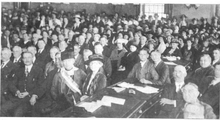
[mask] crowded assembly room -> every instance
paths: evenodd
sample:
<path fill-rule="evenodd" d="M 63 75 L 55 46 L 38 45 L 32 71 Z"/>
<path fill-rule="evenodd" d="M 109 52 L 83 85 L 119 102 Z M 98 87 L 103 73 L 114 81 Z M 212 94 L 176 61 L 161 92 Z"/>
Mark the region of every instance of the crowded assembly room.
<path fill-rule="evenodd" d="M 138 2 L 124 3 L 118 1 L 118 3 L 109 1 L 89 2 L 59 1 L 61 2 L 37 2 L 33 1 L 21 2 L 12 2 L 6 1 L 1 3 L 1 65 L 0 118 L 18 117 L 61 118 L 133 118 L 156 119 L 219 119 L 220 73 L 220 4 L 176 3 L 148 3 Z"/>

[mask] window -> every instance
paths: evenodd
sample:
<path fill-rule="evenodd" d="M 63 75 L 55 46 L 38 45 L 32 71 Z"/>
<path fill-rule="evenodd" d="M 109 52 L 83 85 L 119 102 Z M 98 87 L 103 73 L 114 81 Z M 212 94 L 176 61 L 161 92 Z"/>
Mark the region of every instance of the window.
<path fill-rule="evenodd" d="M 149 15 L 155 16 L 153 15 L 156 13 L 158 13 L 159 17 L 159 19 L 162 17 L 166 17 L 166 15 L 164 11 L 165 4 L 142 4 L 141 10 L 142 9 L 141 11 L 143 12 L 141 13 L 146 15 L 146 19 L 147 19 Z"/>

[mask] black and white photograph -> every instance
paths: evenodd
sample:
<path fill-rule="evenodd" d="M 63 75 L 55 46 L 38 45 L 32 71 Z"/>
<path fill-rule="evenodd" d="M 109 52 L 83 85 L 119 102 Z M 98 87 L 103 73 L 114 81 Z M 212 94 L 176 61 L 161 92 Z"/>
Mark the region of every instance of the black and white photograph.
<path fill-rule="evenodd" d="M 43 118 L 47 119 L 60 118 L 87 118 L 91 119 L 98 118 L 131 118 L 154 119 L 219 119 L 220 87 L 220 3 L 208 1 L 204 3 L 201 1 L 181 1 L 181 3 L 175 3 L 163 1 L 118 1 L 71 1 L 6 1 L 1 1 L 1 48 L 0 105 L 0 119 L 35 118 Z"/>

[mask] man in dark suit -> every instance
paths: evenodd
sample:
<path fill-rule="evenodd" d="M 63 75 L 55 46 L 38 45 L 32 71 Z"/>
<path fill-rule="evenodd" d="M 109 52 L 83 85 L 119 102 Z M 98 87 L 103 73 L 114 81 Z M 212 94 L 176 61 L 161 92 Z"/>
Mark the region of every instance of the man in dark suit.
<path fill-rule="evenodd" d="M 173 75 L 174 77 L 175 83 L 171 84 L 168 84 L 168 85 L 164 87 L 164 89 L 162 93 L 162 98 L 160 102 L 161 106 L 160 112 L 158 117 L 161 118 L 176 118 L 181 111 L 182 107 L 183 107 L 185 102 L 184 101 L 183 96 L 181 90 L 181 89 L 185 84 L 184 80 L 187 75 L 187 73 L 185 67 L 180 65 L 177 65 L 174 69 Z"/>
<path fill-rule="evenodd" d="M 37 50 L 35 46 L 30 46 L 26 49 L 33 54 L 33 64 L 38 66 L 42 69 L 44 70 L 45 66 L 44 67 L 43 61 L 37 60 L 36 56 Z"/>
<path fill-rule="evenodd" d="M 46 77 L 48 73 L 56 68 L 55 61 L 56 60 L 55 57 L 58 52 L 59 52 L 59 48 L 55 46 L 54 46 L 50 49 L 49 53 L 50 51 L 50 55 L 51 61 L 46 64 L 44 74 Z"/>
<path fill-rule="evenodd" d="M 38 40 L 38 49 L 39 47 L 38 52 L 36 55 L 36 60 L 39 61 L 43 62 L 43 66 L 45 66 L 50 60 L 48 48 L 47 50 L 45 46 L 46 46 L 46 45 L 45 41 L 43 39 L 39 39 L 41 40 Z"/>
<path fill-rule="evenodd" d="M 155 69 L 154 65 L 148 60 L 149 55 L 146 49 L 142 49 L 139 53 L 140 61 L 139 63 L 136 63 L 131 71 L 128 75 L 128 77 L 127 75 L 128 80 L 133 80 L 131 81 L 137 80 L 142 83 L 147 84 L 157 83 L 159 78 L 159 76 Z"/>
<path fill-rule="evenodd" d="M 157 84 L 162 85 L 169 83 L 171 83 L 170 78 L 169 72 L 169 68 L 161 59 L 161 53 L 158 51 L 153 51 L 151 54 L 151 59 L 152 59 L 154 63 L 155 69 L 157 72 L 159 76 L 159 79 Z"/>
<path fill-rule="evenodd" d="M 21 57 L 22 55 L 22 48 L 19 46 L 14 46 L 12 50 L 13 54 L 13 56 L 11 56 L 11 60 L 13 63 L 19 67 L 25 66 L 24 65 L 24 64 Z"/>
<path fill-rule="evenodd" d="M 18 69 L 12 76 L 12 82 L 9 87 L 10 91 L 16 96 L 11 100 L 6 102 L 1 108 L 1 115 L 3 116 L 7 116 L 9 111 L 9 110 L 13 110 L 13 115 L 11 116 L 22 116 L 28 111 L 32 110 L 32 109 L 34 105 L 37 101 L 36 100 L 41 98 L 43 91 L 44 93 L 44 89 L 42 86 L 43 80 L 44 82 L 43 74 L 43 70 L 36 65 L 33 64 L 33 54 L 30 52 L 24 52 L 23 55 L 23 59 L 25 66 L 21 68 Z"/>
<path fill-rule="evenodd" d="M 74 47 L 74 51 L 73 52 L 75 61 L 74 64 L 75 67 L 82 69 L 84 68 L 83 58 L 81 54 L 79 54 L 80 50 L 80 46 L 77 44 L 75 44 Z"/>
<path fill-rule="evenodd" d="M 219 106 L 220 88 L 219 90 L 220 86 L 220 63 L 216 63 L 214 66 L 214 72 L 215 70 L 214 74 L 215 73 L 213 77 L 210 78 L 211 84 L 210 82 L 208 87 L 203 94 L 201 98 L 201 100 L 208 104 L 212 106 L 213 109 L 215 114 L 219 116 Z"/>
<path fill-rule="evenodd" d="M 95 43 L 94 48 L 95 54 L 102 55 L 103 57 L 103 67 L 105 74 L 108 79 L 109 80 L 110 78 L 112 73 L 112 69 L 111 62 L 110 58 L 109 58 L 104 55 L 103 54 L 103 49 L 104 51 L 102 44 L 100 43 Z M 111 81 L 109 81 L 107 81 L 109 82 Z"/>
<path fill-rule="evenodd" d="M 11 54 L 11 50 L 7 48 L 3 48 L 1 54 L 1 105 L 3 104 L 12 97 L 11 94 L 8 89 L 8 85 L 10 84 L 10 78 L 16 68 L 16 65 L 10 61 Z"/>

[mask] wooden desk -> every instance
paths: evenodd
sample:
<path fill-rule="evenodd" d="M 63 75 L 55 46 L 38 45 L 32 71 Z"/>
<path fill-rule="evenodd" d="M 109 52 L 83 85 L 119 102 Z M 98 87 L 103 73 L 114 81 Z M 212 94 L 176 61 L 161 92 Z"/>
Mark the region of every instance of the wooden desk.
<path fill-rule="evenodd" d="M 149 112 L 152 113 L 156 114 L 158 112 L 156 111 L 151 111 L 153 107 L 154 106 L 159 102 L 161 95 L 161 89 L 159 93 L 155 94 L 145 94 L 135 90 L 136 93 L 135 94 L 129 93 L 129 89 L 125 89 L 125 90 L 119 93 L 116 93 L 113 89 L 109 88 L 105 88 L 98 93 L 85 100 L 86 101 L 92 101 L 101 100 L 104 95 L 116 97 L 126 99 L 124 105 L 111 104 L 111 107 L 102 106 L 92 113 L 93 116 L 100 118 L 139 118 L 149 113 Z M 71 111 L 72 107 L 71 107 L 66 110 L 58 115 L 56 116 L 59 117 L 63 117 L 63 115 L 61 114 L 65 113 L 65 114 Z M 71 117 L 71 115 L 65 115 L 65 117 Z"/>

